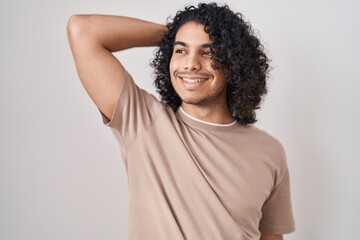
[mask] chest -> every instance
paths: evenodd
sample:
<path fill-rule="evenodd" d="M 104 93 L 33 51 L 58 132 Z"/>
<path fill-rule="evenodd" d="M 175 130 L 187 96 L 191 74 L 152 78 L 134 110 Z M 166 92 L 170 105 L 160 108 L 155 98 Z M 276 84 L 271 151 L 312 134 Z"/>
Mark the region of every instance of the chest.
<path fill-rule="evenodd" d="M 241 137 L 231 134 L 213 134 L 209 135 L 194 131 L 182 131 L 178 129 L 171 129 L 167 131 L 158 131 L 154 129 L 152 133 L 141 136 L 135 146 L 131 149 L 130 176 L 136 179 L 139 183 L 144 182 L 144 178 L 154 179 L 170 189 L 176 188 L 185 189 L 206 187 L 213 191 L 226 208 L 239 218 L 249 215 L 261 215 L 261 207 L 271 193 L 274 183 L 275 172 L 271 157 L 266 152 L 261 145 L 246 137 Z M 193 185 L 202 181 L 201 187 Z"/>

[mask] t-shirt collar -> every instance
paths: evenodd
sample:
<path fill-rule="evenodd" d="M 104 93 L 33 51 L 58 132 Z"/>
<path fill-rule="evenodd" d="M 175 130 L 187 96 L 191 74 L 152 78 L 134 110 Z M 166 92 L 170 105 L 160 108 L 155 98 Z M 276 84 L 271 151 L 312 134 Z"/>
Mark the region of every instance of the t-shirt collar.
<path fill-rule="evenodd" d="M 226 128 L 231 127 L 236 125 L 237 121 L 235 120 L 231 123 L 224 123 L 226 124 L 218 123 L 213 123 L 205 121 L 195 118 L 184 111 L 184 109 L 180 106 L 177 112 L 181 115 L 185 116 L 187 118 L 192 120 L 192 122 L 196 122 L 202 125 L 203 126 L 220 127 Z"/>

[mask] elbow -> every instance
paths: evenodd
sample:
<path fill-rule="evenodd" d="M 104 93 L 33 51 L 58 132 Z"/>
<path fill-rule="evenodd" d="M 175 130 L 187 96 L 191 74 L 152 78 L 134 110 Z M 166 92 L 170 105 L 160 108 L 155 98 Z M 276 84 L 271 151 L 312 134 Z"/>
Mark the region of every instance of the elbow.
<path fill-rule="evenodd" d="M 71 16 L 70 17 L 67 24 L 67 34 L 68 38 L 70 41 L 75 38 L 77 38 L 81 36 L 85 33 L 86 27 L 86 15 L 76 14 Z"/>

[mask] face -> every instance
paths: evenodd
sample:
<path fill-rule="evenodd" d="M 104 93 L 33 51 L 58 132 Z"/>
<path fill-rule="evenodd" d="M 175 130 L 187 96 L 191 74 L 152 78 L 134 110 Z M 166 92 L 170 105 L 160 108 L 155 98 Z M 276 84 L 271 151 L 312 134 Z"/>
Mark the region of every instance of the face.
<path fill-rule="evenodd" d="M 226 104 L 226 89 L 227 83 L 224 74 L 219 70 L 215 70 L 212 66 L 213 60 L 211 59 L 212 55 L 210 48 L 211 41 L 208 35 L 204 30 L 204 25 L 193 22 L 187 22 L 180 27 L 176 34 L 173 52 L 169 67 L 172 84 L 175 90 L 182 100 L 182 104 L 189 104 L 203 106 L 219 105 Z"/>

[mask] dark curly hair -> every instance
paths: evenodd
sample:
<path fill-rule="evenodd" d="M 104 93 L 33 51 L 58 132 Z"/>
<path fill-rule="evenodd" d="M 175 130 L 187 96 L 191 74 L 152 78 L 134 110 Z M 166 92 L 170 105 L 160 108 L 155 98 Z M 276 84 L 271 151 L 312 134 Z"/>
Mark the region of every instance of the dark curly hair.
<path fill-rule="evenodd" d="M 204 25 L 205 31 L 209 36 L 212 42 L 210 49 L 213 53 L 213 67 L 222 71 L 228 76 L 227 94 L 228 104 L 230 111 L 233 116 L 240 124 L 245 125 L 256 122 L 256 117 L 255 110 L 258 109 L 263 95 L 267 93 L 266 83 L 269 65 L 267 56 L 265 55 L 263 46 L 255 35 L 249 23 L 245 22 L 241 14 L 232 12 L 227 5 L 219 6 L 215 3 L 199 3 L 198 7 L 190 6 L 185 7 L 185 11 L 178 11 L 172 21 L 166 25 L 168 30 L 164 35 L 161 41 L 160 46 L 151 64 L 154 68 L 155 78 L 154 84 L 163 102 L 167 104 L 176 111 L 181 104 L 181 99 L 175 91 L 172 85 L 170 77 L 169 66 L 170 60 L 172 56 L 175 38 L 178 29 L 185 23 L 191 21 L 199 23 Z"/>

